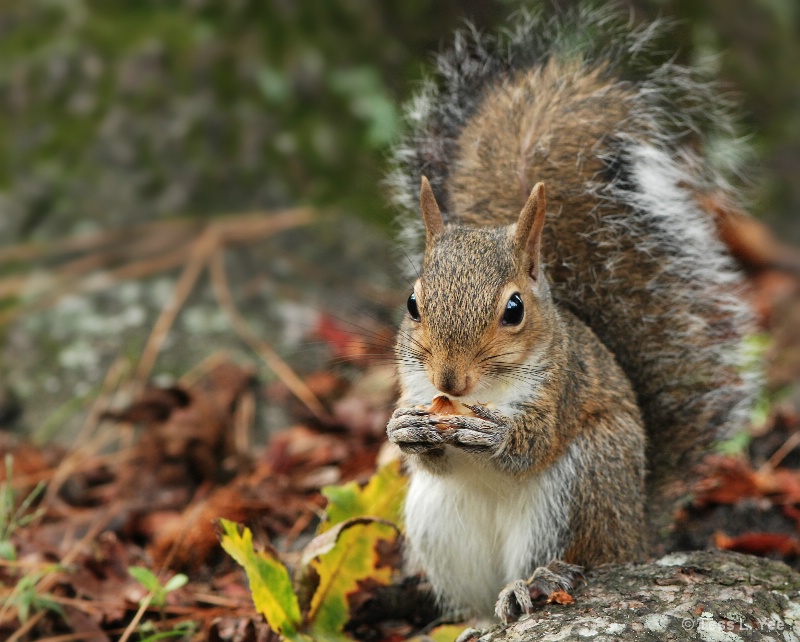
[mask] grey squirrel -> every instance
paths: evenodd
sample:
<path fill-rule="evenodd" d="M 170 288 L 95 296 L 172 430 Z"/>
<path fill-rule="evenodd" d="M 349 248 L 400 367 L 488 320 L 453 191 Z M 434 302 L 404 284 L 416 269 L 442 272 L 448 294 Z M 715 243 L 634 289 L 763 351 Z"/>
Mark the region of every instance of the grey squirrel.
<path fill-rule="evenodd" d="M 509 621 L 532 608 L 532 597 L 572 586 L 582 567 L 635 560 L 653 551 L 692 470 L 709 445 L 742 426 L 757 390 L 757 379 L 744 368 L 745 338 L 752 330 L 752 314 L 741 298 L 743 283 L 701 204 L 703 198 L 735 199 L 735 193 L 704 153 L 711 136 L 728 134 L 726 110 L 710 86 L 696 80 L 692 72 L 668 62 L 647 63 L 643 54 L 654 33 L 652 26 L 636 27 L 614 11 L 579 7 L 548 17 L 532 11 L 517 13 L 509 29 L 496 37 L 469 28 L 457 34 L 453 47 L 437 58 L 437 78 L 429 80 L 407 110 L 412 132 L 397 150 L 393 175 L 396 201 L 406 212 L 406 239 L 424 234 L 424 257 L 396 343 L 401 396 L 386 433 L 406 454 L 411 477 L 405 512 L 409 562 L 425 571 L 442 603 Z"/>

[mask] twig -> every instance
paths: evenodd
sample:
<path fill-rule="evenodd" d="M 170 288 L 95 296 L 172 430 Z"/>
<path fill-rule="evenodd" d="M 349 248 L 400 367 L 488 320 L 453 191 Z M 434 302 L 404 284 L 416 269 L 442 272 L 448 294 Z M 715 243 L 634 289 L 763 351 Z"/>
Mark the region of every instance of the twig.
<path fill-rule="evenodd" d="M 268 216 L 260 214 L 241 215 L 235 219 L 218 221 L 209 226 L 193 244 L 190 254 L 190 259 L 173 291 L 170 300 L 164 308 L 153 329 L 144 350 L 136 371 L 136 380 L 143 384 L 149 376 L 161 347 L 183 304 L 190 293 L 207 262 L 219 247 L 227 243 L 250 241 L 281 231 L 309 223 L 313 218 L 313 211 L 306 209 L 294 209 Z"/>
<path fill-rule="evenodd" d="M 198 226 L 200 222 L 187 218 L 177 218 L 162 221 L 158 221 L 96 232 L 89 233 L 49 243 L 32 243 L 22 244 L 7 248 L 0 249 L 0 263 L 14 261 L 29 261 L 49 256 L 89 250 L 120 241 L 124 242 L 129 241 L 132 237 L 156 233 L 160 235 L 174 229 L 184 229 Z"/>
<path fill-rule="evenodd" d="M 97 255 L 75 259 L 49 271 L 29 276 L 13 276 L 0 279 L 0 298 L 19 296 L 33 299 L 0 313 L 0 325 L 8 323 L 23 315 L 50 307 L 67 295 L 85 293 L 108 289 L 121 280 L 135 279 L 166 271 L 185 263 L 194 244 L 187 235 L 203 224 L 195 220 L 185 219 L 174 219 L 85 235 L 49 244 L 28 244 L 0 250 L 0 263 L 12 260 L 31 260 L 43 257 L 64 255 L 73 252 L 97 250 Z M 212 230 L 222 244 L 254 242 L 282 230 L 308 223 L 313 217 L 313 210 L 298 208 L 273 213 L 259 212 L 222 217 L 205 224 L 203 235 Z M 142 253 L 132 252 L 130 244 L 164 246 L 170 238 L 174 239 L 170 248 L 144 260 L 135 260 L 114 269 L 92 271 L 110 261 L 116 253 L 125 256 L 138 256 Z M 125 243 L 124 247 L 115 249 L 103 248 L 113 243 Z M 64 270 L 73 274 L 69 277 L 63 277 Z M 29 292 L 36 285 L 38 292 Z"/>
<path fill-rule="evenodd" d="M 127 642 L 128 639 L 135 630 L 149 606 L 154 595 L 154 591 L 150 591 L 142 600 L 139 608 L 134 616 L 125 629 L 118 642 Z"/>
<path fill-rule="evenodd" d="M 16 642 L 21 639 L 45 616 L 46 612 L 45 610 L 41 610 L 31 617 L 16 631 L 7 639 L 7 642 Z"/>
<path fill-rule="evenodd" d="M 179 312 L 192 290 L 207 261 L 211 251 L 216 245 L 218 241 L 213 229 L 209 228 L 196 240 L 192 249 L 189 261 L 186 265 L 175 287 L 169 300 L 162 310 L 152 330 L 144 349 L 135 373 L 135 379 L 142 385 L 148 379 L 164 341 Z"/>
<path fill-rule="evenodd" d="M 789 436 L 780 448 L 760 467 L 759 472 L 764 472 L 774 470 L 783 460 L 786 456 L 800 444 L 800 431 L 798 431 Z"/>
<path fill-rule="evenodd" d="M 112 406 L 114 394 L 119 388 L 129 370 L 129 361 L 123 357 L 117 357 L 107 371 L 99 392 L 74 442 L 78 444 L 88 440 L 101 423 L 101 417 Z"/>
<path fill-rule="evenodd" d="M 50 278 L 46 295 L 0 313 L 0 325 L 5 324 L 23 315 L 52 307 L 67 295 L 84 294 L 105 290 L 122 281 L 142 278 L 170 270 L 184 263 L 189 253 L 187 248 L 179 247 L 163 255 L 129 263 L 116 269 L 98 272 L 79 279 Z"/>
<path fill-rule="evenodd" d="M 254 422 L 256 407 L 255 393 L 249 388 L 240 398 L 235 410 L 234 420 L 233 443 L 233 451 L 238 455 L 248 454 L 251 450 L 250 445 L 250 432 Z"/>
<path fill-rule="evenodd" d="M 226 350 L 218 350 L 203 359 L 202 361 L 192 367 L 178 379 L 178 384 L 185 388 L 190 388 L 196 384 L 200 379 L 222 364 L 226 363 L 230 360 L 230 356 Z"/>
<path fill-rule="evenodd" d="M 217 252 L 212 257 L 209 266 L 213 291 L 220 306 L 226 314 L 232 327 L 237 333 L 253 350 L 257 352 L 265 363 L 284 383 L 289 389 L 309 410 L 318 419 L 324 423 L 330 423 L 332 419 L 328 412 L 313 392 L 280 356 L 275 352 L 273 348 L 259 337 L 252 329 L 236 307 L 228 283 L 224 265 L 224 258 L 222 252 Z"/>
<path fill-rule="evenodd" d="M 228 609 L 239 609 L 244 608 L 249 609 L 252 605 L 252 599 L 239 599 L 195 591 L 192 594 L 193 599 L 197 602 L 211 605 Z"/>
<path fill-rule="evenodd" d="M 123 464 L 134 456 L 134 453 L 121 450 L 116 452 L 106 454 L 87 457 L 80 463 L 82 464 L 76 471 L 89 469 L 105 465 L 114 466 Z M 56 474 L 58 468 L 52 468 L 38 472 L 13 477 L 14 487 L 25 487 L 34 485 L 41 481 L 47 481 L 53 478 Z"/>

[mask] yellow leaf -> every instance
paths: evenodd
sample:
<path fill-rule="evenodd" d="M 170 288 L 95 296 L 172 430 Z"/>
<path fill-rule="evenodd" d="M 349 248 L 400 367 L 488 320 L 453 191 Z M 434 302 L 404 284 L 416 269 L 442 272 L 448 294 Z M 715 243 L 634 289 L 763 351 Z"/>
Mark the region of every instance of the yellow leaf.
<path fill-rule="evenodd" d="M 247 575 L 254 604 L 258 612 L 263 614 L 271 628 L 293 642 L 306 642 L 310 639 L 297 632 L 301 622 L 301 616 L 298 601 L 293 589 L 289 573 L 274 551 L 254 551 L 251 531 L 245 527 L 239 533 L 239 524 L 221 518 L 220 522 L 224 532 L 221 538 L 221 546 L 233 559 L 243 567 Z"/>
<path fill-rule="evenodd" d="M 322 493 L 329 500 L 326 510 L 327 518 L 320 526 L 318 532 L 322 533 L 334 526 L 349 519 L 366 516 L 391 522 L 402 529 L 402 509 L 406 493 L 407 479 L 401 472 L 401 462 L 396 460 L 380 468 L 363 488 L 354 482 L 338 486 L 330 486 L 323 488 Z"/>
<path fill-rule="evenodd" d="M 387 522 L 361 518 L 340 523 L 327 532 L 317 537 L 309 546 L 303 556 L 317 573 L 319 580 L 311 602 L 308 617 L 310 635 L 317 640 L 347 640 L 342 630 L 350 618 L 348 595 L 359 591 L 359 582 L 369 579 L 371 584 L 388 585 L 391 580 L 393 568 L 379 565 L 377 546 L 380 541 L 396 542 L 398 535 L 397 528 Z"/>
<path fill-rule="evenodd" d="M 434 628 L 425 635 L 416 636 L 408 640 L 408 642 L 454 642 L 457 638 L 466 628 L 466 624 L 446 624 Z"/>

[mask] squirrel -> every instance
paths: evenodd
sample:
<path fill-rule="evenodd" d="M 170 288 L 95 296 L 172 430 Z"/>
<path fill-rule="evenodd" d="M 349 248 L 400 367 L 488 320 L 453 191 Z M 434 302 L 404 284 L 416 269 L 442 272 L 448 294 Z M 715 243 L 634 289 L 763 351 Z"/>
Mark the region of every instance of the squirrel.
<path fill-rule="evenodd" d="M 515 15 L 511 27 L 496 37 L 469 27 L 457 33 L 452 48 L 436 57 L 438 77 L 427 82 L 407 110 L 412 132 L 394 155 L 395 202 L 407 212 L 406 239 L 424 231 L 424 255 L 395 344 L 401 398 L 387 426 L 388 439 L 402 449 L 411 475 L 405 509 L 407 557 L 412 568 L 424 570 L 441 603 L 508 622 L 532 610 L 534 597 L 573 588 L 584 567 L 638 560 L 656 551 L 694 467 L 712 444 L 742 427 L 757 393 L 758 377 L 746 369 L 746 338 L 753 330 L 753 315 L 742 297 L 744 282 L 701 205 L 707 197 L 733 202 L 738 196 L 705 151 L 715 136 L 731 134 L 729 111 L 712 86 L 671 61 L 649 62 L 645 53 L 658 31 L 652 26 L 636 27 L 614 10 L 578 7 L 549 16 L 529 10 Z M 442 412 L 431 401 L 438 396 L 455 410 Z"/>

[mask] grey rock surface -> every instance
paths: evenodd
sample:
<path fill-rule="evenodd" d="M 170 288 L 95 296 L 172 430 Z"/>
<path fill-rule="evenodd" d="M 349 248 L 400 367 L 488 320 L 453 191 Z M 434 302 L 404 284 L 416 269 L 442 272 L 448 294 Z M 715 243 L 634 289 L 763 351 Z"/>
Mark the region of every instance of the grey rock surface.
<path fill-rule="evenodd" d="M 757 640 L 790 642 L 800 640 L 800 575 L 781 562 L 724 551 L 699 551 L 671 554 L 652 563 L 602 567 L 587 573 L 587 582 L 573 593 L 575 603 L 567 605 L 551 604 L 509 626 L 492 629 L 480 637 L 481 642 L 566 641 L 607 640 L 732 642 Z"/>

